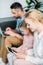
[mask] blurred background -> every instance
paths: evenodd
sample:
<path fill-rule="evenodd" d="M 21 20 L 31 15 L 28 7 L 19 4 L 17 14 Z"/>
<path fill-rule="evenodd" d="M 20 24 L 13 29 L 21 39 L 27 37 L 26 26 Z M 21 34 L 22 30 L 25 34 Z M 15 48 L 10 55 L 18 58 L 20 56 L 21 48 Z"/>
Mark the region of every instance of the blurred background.
<path fill-rule="evenodd" d="M 30 5 L 35 5 L 38 3 L 34 2 L 36 1 L 40 2 L 38 4 L 42 4 L 43 4 L 43 0 L 4 0 L 0 0 L 0 18 L 12 17 L 12 15 L 10 9 L 10 5 L 14 2 L 20 2 L 22 4 L 23 8 Z M 41 10 L 43 10 L 43 6 L 40 7 L 40 5 L 39 6 L 40 9 L 41 7 Z M 29 2 L 31 1 L 31 3 Z M 32 1 L 33 1 L 33 2 L 32 3 Z M 33 7 L 34 7 L 35 6 L 33 6 Z"/>

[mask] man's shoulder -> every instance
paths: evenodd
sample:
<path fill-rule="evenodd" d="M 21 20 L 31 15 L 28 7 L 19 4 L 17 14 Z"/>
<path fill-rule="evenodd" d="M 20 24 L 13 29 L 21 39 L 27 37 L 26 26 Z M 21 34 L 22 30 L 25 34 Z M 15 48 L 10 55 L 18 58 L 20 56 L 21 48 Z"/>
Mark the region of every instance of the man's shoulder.
<path fill-rule="evenodd" d="M 24 16 L 22 17 L 17 19 L 17 21 L 23 21 L 25 17 Z"/>

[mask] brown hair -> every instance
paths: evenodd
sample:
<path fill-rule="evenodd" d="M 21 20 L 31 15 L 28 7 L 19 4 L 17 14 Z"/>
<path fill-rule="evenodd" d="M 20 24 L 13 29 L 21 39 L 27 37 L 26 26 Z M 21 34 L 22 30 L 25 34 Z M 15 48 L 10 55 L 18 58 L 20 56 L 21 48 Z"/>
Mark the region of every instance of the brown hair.
<path fill-rule="evenodd" d="M 27 28 L 27 25 L 24 20 L 19 24 L 19 28 Z"/>
<path fill-rule="evenodd" d="M 27 29 L 27 25 L 24 20 L 19 24 L 19 29 L 22 28 L 26 30 Z M 33 31 L 32 33 L 30 29 L 29 30 L 29 34 L 33 35 Z"/>

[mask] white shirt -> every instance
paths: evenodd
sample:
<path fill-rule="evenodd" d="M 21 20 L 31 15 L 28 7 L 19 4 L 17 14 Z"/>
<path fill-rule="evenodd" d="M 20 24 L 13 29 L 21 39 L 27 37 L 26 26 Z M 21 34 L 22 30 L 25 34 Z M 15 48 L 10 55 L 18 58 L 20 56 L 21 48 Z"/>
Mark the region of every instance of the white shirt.
<path fill-rule="evenodd" d="M 39 36 L 37 32 L 34 33 L 34 42 L 33 49 L 32 50 L 34 51 L 30 51 L 32 53 L 32 57 L 31 54 L 29 56 L 29 50 L 28 49 L 28 53 L 26 57 L 26 61 L 32 62 L 32 63 L 40 65 L 42 64 L 43 65 L 43 31 L 39 34 Z"/>

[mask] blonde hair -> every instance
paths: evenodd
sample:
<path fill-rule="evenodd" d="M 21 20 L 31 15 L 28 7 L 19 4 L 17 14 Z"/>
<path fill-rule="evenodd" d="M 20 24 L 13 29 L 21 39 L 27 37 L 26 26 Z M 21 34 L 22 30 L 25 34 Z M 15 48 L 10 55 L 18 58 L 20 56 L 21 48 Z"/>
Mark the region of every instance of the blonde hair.
<path fill-rule="evenodd" d="M 37 20 L 35 19 L 39 20 L 39 22 L 43 23 L 43 17 L 41 12 L 35 9 L 31 9 L 25 14 L 25 18 L 31 18 L 35 20 Z"/>

